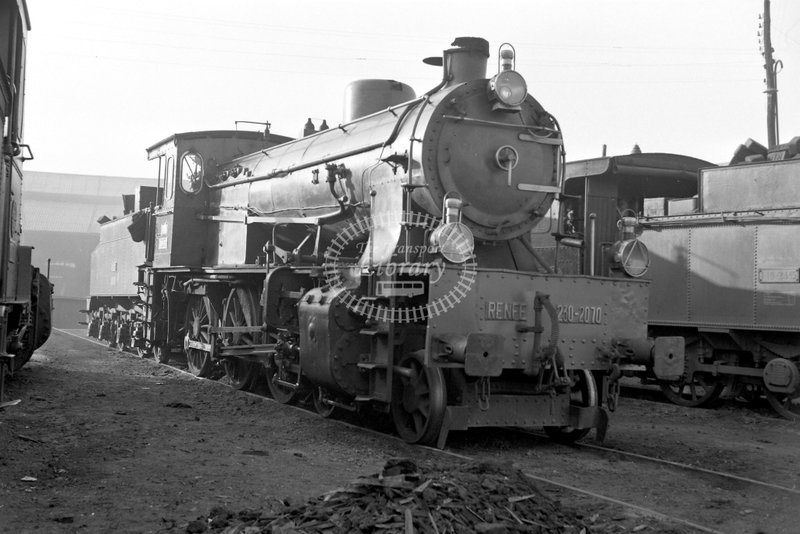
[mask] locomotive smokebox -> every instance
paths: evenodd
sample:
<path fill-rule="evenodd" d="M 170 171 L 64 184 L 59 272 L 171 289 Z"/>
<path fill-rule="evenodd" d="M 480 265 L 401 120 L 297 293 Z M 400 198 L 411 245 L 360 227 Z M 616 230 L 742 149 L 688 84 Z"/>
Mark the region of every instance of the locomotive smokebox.
<path fill-rule="evenodd" d="M 347 85 L 345 89 L 344 114 L 343 122 L 347 123 L 383 110 L 388 108 L 414 99 L 416 95 L 411 87 L 398 81 L 382 79 L 365 79 L 355 81 Z"/>
<path fill-rule="evenodd" d="M 489 44 L 487 40 L 477 37 L 458 37 L 453 41 L 452 46 L 457 47 L 443 51 L 443 57 L 432 57 L 422 60 L 427 64 L 438 66 L 444 66 L 444 75 L 445 87 L 479 79 L 486 79 L 487 65 L 489 54 Z"/>

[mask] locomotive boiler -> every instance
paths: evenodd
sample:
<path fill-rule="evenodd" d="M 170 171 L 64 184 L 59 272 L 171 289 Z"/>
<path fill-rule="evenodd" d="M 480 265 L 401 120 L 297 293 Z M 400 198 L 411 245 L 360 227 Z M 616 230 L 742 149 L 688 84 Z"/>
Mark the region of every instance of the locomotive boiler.
<path fill-rule="evenodd" d="M 800 163 L 800 136 L 770 150 L 751 140 L 739 148 L 730 164 L 720 166 L 686 156 L 671 154 L 635 154 L 571 162 L 567 165 L 565 193 L 585 200 L 567 202 L 561 215 L 582 231 L 585 218 L 592 214 L 596 215 L 597 268 L 610 274 L 623 268 L 620 258 L 652 280 L 648 323 L 651 336 L 677 336 L 685 338 L 685 365 L 677 381 L 656 381 L 670 401 L 685 406 L 711 405 L 727 388 L 732 397 L 754 400 L 765 397 L 777 413 L 792 420 L 800 417 L 800 309 L 797 300 L 800 290 L 799 251 L 794 239 L 800 206 L 796 181 Z M 615 249 L 612 242 L 626 232 L 636 236 L 637 248 Z M 637 373 L 646 384 L 654 380 L 651 372 Z"/>
<path fill-rule="evenodd" d="M 0 3 L 0 27 L 4 43 L 0 50 L 0 127 L 3 133 L 0 173 L 2 180 L 0 188 L 0 306 L 0 403 L 2 403 L 6 372 L 18 370 L 30 359 L 34 351 L 48 339 L 50 332 L 52 289 L 47 277 L 31 264 L 32 247 L 21 245 L 22 219 L 21 211 L 23 178 L 22 167 L 24 161 L 33 157 L 30 147 L 23 142 L 23 111 L 27 32 L 30 26 L 26 3 L 21 0 Z"/>
<path fill-rule="evenodd" d="M 303 138 L 289 139 L 272 134 L 222 131 L 176 134 L 148 148 L 148 156 L 159 162 L 159 184 L 153 205 L 113 224 L 127 224 L 144 245 L 136 283 L 141 311 L 121 320 L 132 334 L 130 343 L 164 361 L 183 351 L 193 374 L 210 377 L 220 368 L 233 386 L 247 389 L 264 374 L 271 393 L 280 403 L 307 398 L 323 416 L 339 409 L 356 411 L 368 408 L 390 415 L 399 434 L 409 442 L 444 444 L 449 431 L 481 426 L 542 426 L 559 439 L 576 440 L 595 428 L 602 439 L 618 394 L 619 363 L 652 361 L 666 378 L 683 366 L 682 344 L 670 337 L 646 339 L 648 284 L 638 279 L 555 275 L 531 246 L 529 234 L 560 192 L 564 142 L 557 121 L 528 92 L 525 80 L 515 69 L 515 50 L 508 44 L 499 48 L 497 73 L 486 77 L 490 46 L 481 38 L 459 38 L 440 56 L 425 61 L 442 68 L 442 82 L 419 97 L 408 85 L 392 80 L 359 80 L 348 87 L 343 123 L 316 131 L 312 122 Z M 92 279 L 106 277 L 116 255 L 101 245 Z M 134 308 L 120 305 L 122 317 Z"/>

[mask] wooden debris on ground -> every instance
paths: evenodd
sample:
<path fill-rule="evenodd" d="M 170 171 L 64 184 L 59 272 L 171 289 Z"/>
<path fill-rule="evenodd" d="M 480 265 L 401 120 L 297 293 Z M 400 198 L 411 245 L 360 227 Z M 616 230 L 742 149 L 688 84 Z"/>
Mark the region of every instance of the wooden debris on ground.
<path fill-rule="evenodd" d="M 336 533 L 405 534 L 444 534 L 451 533 L 508 534 L 520 532 L 579 534 L 589 534 L 589 526 L 577 515 L 562 508 L 560 504 L 541 493 L 531 480 L 519 471 L 508 466 L 492 464 L 463 465 L 457 469 L 445 469 L 434 467 L 423 469 L 410 459 L 389 460 L 380 474 L 358 478 L 346 487 L 328 492 L 300 506 L 292 507 L 277 513 L 262 514 L 250 511 L 236 515 L 222 508 L 215 508 L 209 516 L 190 523 L 186 531 L 231 534 L 332 534 Z M 590 532 L 600 532 L 594 526 Z M 207 530 L 198 530 L 203 525 Z"/>

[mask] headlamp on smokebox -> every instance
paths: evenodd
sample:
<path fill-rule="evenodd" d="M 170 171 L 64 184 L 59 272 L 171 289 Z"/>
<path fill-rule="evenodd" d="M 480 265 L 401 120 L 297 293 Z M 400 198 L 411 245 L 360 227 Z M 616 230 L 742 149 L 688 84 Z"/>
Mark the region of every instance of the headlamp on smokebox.
<path fill-rule="evenodd" d="M 431 235 L 430 242 L 447 261 L 458 264 L 463 263 L 473 256 L 474 250 L 474 237 L 469 227 L 461 222 L 461 212 L 464 202 L 460 199 L 446 196 L 443 203 L 443 224 L 437 227 Z"/>
<path fill-rule="evenodd" d="M 515 53 L 513 48 L 510 44 L 506 43 L 500 46 L 498 73 L 489 80 L 488 87 L 489 100 L 493 103 L 493 110 L 518 111 L 527 96 L 527 85 L 523 77 L 513 69 L 515 62 Z"/>

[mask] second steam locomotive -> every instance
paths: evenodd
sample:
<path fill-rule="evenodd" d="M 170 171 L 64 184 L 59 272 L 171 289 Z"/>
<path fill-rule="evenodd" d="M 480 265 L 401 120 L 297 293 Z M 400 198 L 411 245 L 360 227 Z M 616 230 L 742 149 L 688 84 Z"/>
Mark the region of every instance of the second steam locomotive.
<path fill-rule="evenodd" d="M 562 204 L 563 245 L 585 239 L 594 244 L 585 248 L 560 247 L 553 258 L 561 271 L 578 272 L 578 265 L 591 266 L 604 275 L 627 268 L 631 274 L 651 279 L 649 330 L 650 336 L 677 336 L 685 339 L 685 364 L 677 381 L 656 380 L 646 369 L 635 372 L 645 383 L 656 382 L 670 401 L 685 406 L 711 405 L 727 389 L 731 397 L 750 400 L 765 398 L 777 413 L 789 419 L 800 420 L 800 250 L 794 239 L 800 215 L 797 181 L 800 166 L 800 136 L 787 143 L 768 149 L 751 140 L 738 148 L 730 165 L 717 165 L 681 154 L 639 153 L 571 162 L 566 165 L 565 191 L 568 200 Z M 544 243 L 540 251 L 544 255 L 548 246 Z M 589 261 L 590 250 L 594 250 L 594 260 Z"/>
<path fill-rule="evenodd" d="M 293 139 L 266 133 L 217 131 L 176 134 L 147 149 L 160 166 L 158 188 L 139 190 L 128 215 L 105 224 L 93 260 L 89 334 L 150 353 L 162 362 L 183 352 L 192 373 L 207 377 L 221 368 L 233 386 L 245 389 L 265 375 L 271 393 L 280 403 L 308 397 L 320 413 L 369 408 L 390 415 L 398 433 L 408 442 L 444 445 L 449 431 L 481 426 L 542 426 L 557 439 L 576 440 L 595 428 L 601 440 L 618 394 L 619 365 L 631 362 L 651 366 L 664 379 L 678 378 L 683 368 L 683 342 L 679 337 L 647 338 L 648 285 L 633 277 L 564 276 L 553 272 L 531 246 L 530 231 L 544 217 L 561 188 L 563 165 L 562 136 L 556 121 L 528 92 L 525 80 L 516 70 L 513 46 L 500 47 L 497 73 L 487 79 L 489 43 L 480 38 L 459 38 L 440 56 L 425 61 L 443 68 L 442 82 L 418 98 L 409 86 L 392 80 L 361 80 L 348 86 L 343 124 Z M 135 240 L 118 239 L 128 230 Z"/>

